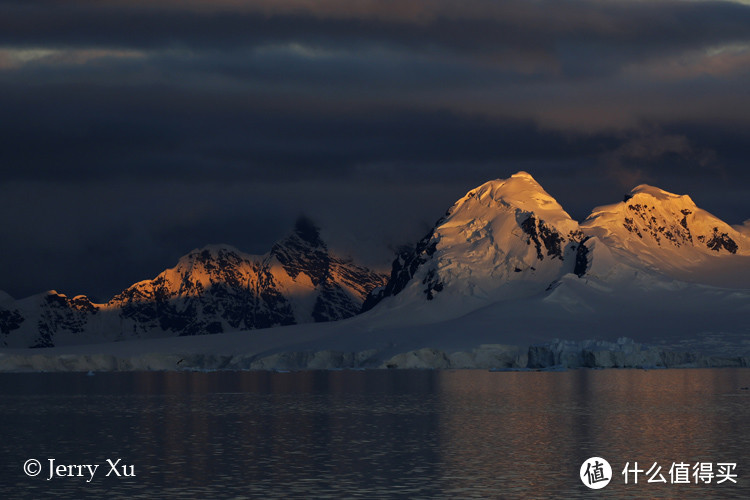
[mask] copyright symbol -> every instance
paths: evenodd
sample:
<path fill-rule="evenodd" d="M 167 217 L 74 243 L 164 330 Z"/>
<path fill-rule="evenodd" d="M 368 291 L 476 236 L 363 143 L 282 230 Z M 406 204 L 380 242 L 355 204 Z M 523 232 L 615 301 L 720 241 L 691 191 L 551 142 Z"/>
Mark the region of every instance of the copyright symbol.
<path fill-rule="evenodd" d="M 28 459 L 24 464 L 23 468 L 26 475 L 30 477 L 35 477 L 40 473 L 42 468 L 41 464 L 38 460 L 34 459 Z"/>

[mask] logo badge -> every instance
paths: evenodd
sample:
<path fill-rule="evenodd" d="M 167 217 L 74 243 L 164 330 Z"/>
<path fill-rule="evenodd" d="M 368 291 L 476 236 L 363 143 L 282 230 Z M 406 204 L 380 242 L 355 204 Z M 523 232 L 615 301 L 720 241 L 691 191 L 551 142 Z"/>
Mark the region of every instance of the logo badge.
<path fill-rule="evenodd" d="M 601 489 L 608 485 L 612 478 L 612 470 L 610 464 L 604 459 L 600 457 L 591 457 L 582 464 L 580 470 L 580 477 L 583 484 L 592 489 Z"/>

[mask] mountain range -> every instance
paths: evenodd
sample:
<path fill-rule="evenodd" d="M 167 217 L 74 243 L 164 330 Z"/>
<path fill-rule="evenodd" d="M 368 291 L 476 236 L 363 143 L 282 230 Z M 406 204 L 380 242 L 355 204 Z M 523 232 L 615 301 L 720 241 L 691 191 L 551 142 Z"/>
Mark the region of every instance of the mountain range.
<path fill-rule="evenodd" d="M 665 283 L 677 281 L 732 288 L 750 288 L 750 237 L 740 228 L 734 228 L 695 205 L 688 195 L 678 196 L 648 185 L 637 186 L 619 203 L 596 208 L 586 220 L 579 224 L 527 173 L 520 172 L 505 180 L 493 180 L 473 189 L 455 203 L 435 225 L 412 249 L 403 252 L 395 259 L 387 286 L 372 292 L 365 302 L 363 310 L 370 310 L 386 298 L 393 306 L 403 304 L 411 308 L 422 302 L 438 300 L 442 305 L 430 308 L 429 316 L 453 317 L 493 303 L 530 297 L 544 291 L 548 295 L 565 280 L 577 278 L 587 282 L 594 280 L 621 289 L 635 282 Z"/>
<path fill-rule="evenodd" d="M 0 338 L 5 346 L 48 347 L 55 345 L 170 336 L 184 336 L 256 329 L 303 323 L 339 320 L 356 315 L 369 291 L 385 284 L 385 276 L 333 254 L 321 238 L 319 230 L 308 218 L 298 219 L 291 234 L 275 244 L 267 254 L 260 256 L 246 254 L 230 246 L 216 245 L 194 250 L 180 259 L 175 267 L 164 271 L 154 278 L 133 284 L 104 304 L 94 304 L 84 295 L 71 298 L 54 290 L 18 301 L 0 292 Z"/>
<path fill-rule="evenodd" d="M 508 338 L 559 331 L 561 337 L 580 336 L 580 328 L 622 330 L 621 325 L 652 332 L 669 324 L 678 336 L 680 325 L 717 324 L 725 330 L 734 328 L 750 310 L 750 236 L 746 226 L 733 227 L 695 205 L 688 195 L 679 196 L 648 185 L 637 186 L 618 203 L 597 208 L 581 223 L 574 220 L 528 173 L 520 172 L 507 179 L 488 181 L 457 200 L 416 245 L 397 254 L 388 277 L 331 254 L 312 221 L 300 218 L 291 234 L 262 256 L 248 255 L 228 246 L 211 246 L 191 252 L 154 279 L 136 283 L 104 304 L 94 304 L 84 296 L 69 298 L 53 291 L 18 301 L 0 294 L 0 340 L 7 347 L 33 347 L 250 330 L 305 323 L 337 321 L 362 313 L 348 323 L 366 331 L 442 324 L 441 328 L 420 327 L 426 339 L 465 330 L 477 343 L 488 335 L 476 329 L 503 330 Z"/>

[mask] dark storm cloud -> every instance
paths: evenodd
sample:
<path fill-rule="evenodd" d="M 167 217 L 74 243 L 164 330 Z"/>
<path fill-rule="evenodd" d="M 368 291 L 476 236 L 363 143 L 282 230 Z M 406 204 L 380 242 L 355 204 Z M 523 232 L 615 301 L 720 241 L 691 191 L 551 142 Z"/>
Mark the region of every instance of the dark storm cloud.
<path fill-rule="evenodd" d="M 178 175 L 197 178 L 231 178 L 264 179 L 284 173 L 293 176 L 320 175 L 321 168 L 335 177 L 352 173 L 356 165 L 394 161 L 421 163 L 483 162 L 526 157 L 565 158 L 576 153 L 570 142 L 554 132 L 540 132 L 530 120 L 489 120 L 436 109 L 377 109 L 365 103 L 348 110 L 305 105 L 304 96 L 266 95 L 266 99 L 248 98 L 237 92 L 227 94 L 168 87 L 79 84 L 48 84 L 37 92 L 29 93 L 27 85 L 0 85 L 0 106 L 17 118 L 0 124 L 0 133 L 14 146 L 5 151 L 2 169 L 8 178 L 66 178 L 71 175 L 89 178 L 136 176 L 151 178 Z M 278 167 L 272 171 L 267 168 L 270 163 Z M 24 169 L 11 167 L 24 163 Z M 101 168 L 105 158 L 108 168 Z"/>
<path fill-rule="evenodd" d="M 748 38 L 750 15 L 746 6 L 731 2 L 627 1 L 560 1 L 454 2 L 403 0 L 399 2 L 203 2 L 119 2 L 106 0 L 87 2 L 0 2 L 0 42 L 16 45 L 106 46 L 148 48 L 171 46 L 195 48 L 231 48 L 239 46 L 302 40 L 338 46 L 342 43 L 379 43 L 491 53 L 503 47 L 550 50 L 578 43 L 591 54 L 619 45 L 634 53 L 652 53 L 655 48 L 684 48 Z"/>
<path fill-rule="evenodd" d="M 378 265 L 389 262 L 392 248 L 421 236 L 451 202 L 481 182 L 527 169 L 575 218 L 583 219 L 594 205 L 614 202 L 637 183 L 646 182 L 690 196 L 705 208 L 735 224 L 750 216 L 748 159 L 750 145 L 750 7 L 741 3 L 704 1 L 422 1 L 410 0 L 138 1 L 132 0 L 0 1 L 0 224 L 4 228 L 6 257 L 0 260 L 0 288 L 19 296 L 55 287 L 71 293 L 91 292 L 103 299 L 133 281 L 151 276 L 194 247 L 221 241 L 261 254 L 304 212 L 324 227 L 336 247 Z"/>

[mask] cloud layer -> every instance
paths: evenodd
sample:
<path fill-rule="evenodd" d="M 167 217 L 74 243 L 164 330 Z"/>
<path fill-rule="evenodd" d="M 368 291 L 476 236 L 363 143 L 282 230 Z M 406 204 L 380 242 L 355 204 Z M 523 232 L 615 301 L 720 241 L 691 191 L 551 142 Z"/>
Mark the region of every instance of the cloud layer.
<path fill-rule="evenodd" d="M 9 258 L 0 267 L 0 288 L 19 296 L 58 286 L 71 293 L 111 294 L 129 281 L 148 277 L 194 246 L 223 240 L 250 251 L 264 251 L 301 211 L 320 218 L 342 247 L 375 262 L 388 262 L 388 248 L 416 236 L 451 202 L 476 184 L 526 168 L 574 215 L 582 219 L 593 205 L 614 201 L 635 184 L 645 181 L 676 192 L 688 192 L 700 205 L 735 224 L 750 215 L 748 160 L 750 145 L 750 6 L 740 2 L 702 1 L 373 1 L 66 1 L 0 1 L 0 197 Z M 365 251 L 351 243 L 365 238 L 374 241 Z"/>

